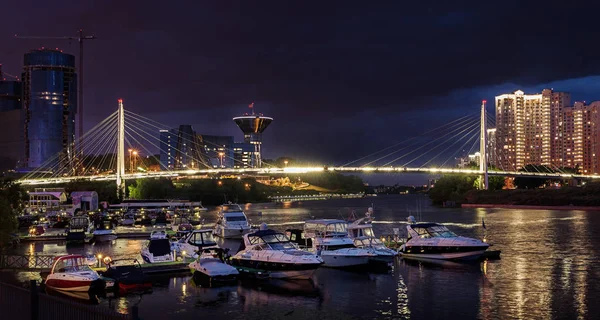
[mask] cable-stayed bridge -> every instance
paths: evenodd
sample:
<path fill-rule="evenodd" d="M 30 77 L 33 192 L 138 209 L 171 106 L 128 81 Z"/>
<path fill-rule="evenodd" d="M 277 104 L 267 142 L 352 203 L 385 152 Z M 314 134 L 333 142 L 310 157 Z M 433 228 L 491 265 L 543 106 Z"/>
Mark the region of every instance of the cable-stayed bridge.
<path fill-rule="evenodd" d="M 197 141 L 193 137 L 179 136 L 184 145 L 197 147 L 184 150 L 177 149 L 182 145 L 168 147 L 174 154 L 165 152 L 160 140 L 159 132 L 170 127 L 151 119 L 124 109 L 122 100 L 119 100 L 117 110 L 95 126 L 76 141 L 76 153 L 71 155 L 59 153 L 17 181 L 25 185 L 40 185 L 57 184 L 78 180 L 103 181 L 111 180 L 116 181 L 118 187 L 123 190 L 125 180 L 162 177 L 183 177 L 202 178 L 223 175 L 274 175 L 322 172 L 402 174 L 411 173 L 440 174 L 475 174 L 483 176 L 481 188 L 487 188 L 487 175 L 538 177 L 562 179 L 573 178 L 598 179 L 600 176 L 581 175 L 570 173 L 560 168 L 553 168 L 553 172 L 537 171 L 519 171 L 515 168 L 488 168 L 487 164 L 499 155 L 488 151 L 487 134 L 486 127 L 494 121 L 485 113 L 485 101 L 481 108 L 481 113 L 476 113 L 453 120 L 382 149 L 341 165 L 293 166 L 278 167 L 268 164 L 258 168 L 245 168 L 241 161 L 230 156 L 230 151 L 221 155 L 232 159 L 235 168 L 214 167 L 202 153 Z M 131 149 L 135 148 L 149 155 L 154 155 L 158 151 L 168 155 L 169 159 L 176 163 L 184 156 L 190 161 L 185 168 L 175 169 L 164 167 L 160 161 L 160 170 L 150 171 L 132 166 Z M 478 169 L 456 167 L 455 159 L 478 150 L 482 160 Z M 129 150 L 129 171 L 126 165 L 126 150 Z"/>

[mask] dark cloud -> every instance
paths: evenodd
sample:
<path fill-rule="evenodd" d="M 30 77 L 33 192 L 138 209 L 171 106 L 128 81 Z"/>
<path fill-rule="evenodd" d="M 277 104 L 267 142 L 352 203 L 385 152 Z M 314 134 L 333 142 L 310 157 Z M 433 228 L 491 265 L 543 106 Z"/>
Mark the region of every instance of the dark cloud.
<path fill-rule="evenodd" d="M 186 122 L 210 133 L 240 135 L 230 117 L 247 110 L 247 104 L 254 100 L 258 109 L 276 118 L 265 135 L 265 152 L 271 156 L 287 154 L 334 162 L 350 160 L 409 136 L 421 127 L 437 125 L 475 110 L 480 100 L 503 92 L 492 92 L 507 83 L 528 87 L 560 80 L 580 78 L 599 74 L 600 64 L 592 44 L 599 37 L 596 22 L 597 3 L 553 6 L 542 1 L 422 1 L 416 2 L 392 1 L 366 5 L 357 1 L 79 1 L 13 1 L 3 5 L 3 15 L 0 21 L 0 60 L 7 72 L 20 73 L 23 52 L 33 46 L 56 46 L 77 54 L 77 43 L 12 39 L 14 33 L 34 35 L 71 35 L 82 26 L 99 37 L 86 45 L 86 124 L 87 128 L 113 111 L 117 97 L 125 98 L 127 108 L 170 125 Z"/>

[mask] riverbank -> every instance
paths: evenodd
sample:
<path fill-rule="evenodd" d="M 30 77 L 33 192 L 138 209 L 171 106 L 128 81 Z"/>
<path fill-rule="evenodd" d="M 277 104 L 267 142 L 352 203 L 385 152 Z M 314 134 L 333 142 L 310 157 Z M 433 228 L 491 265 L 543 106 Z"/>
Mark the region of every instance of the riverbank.
<path fill-rule="evenodd" d="M 536 210 L 565 210 L 570 211 L 570 210 L 593 211 L 600 211 L 600 206 L 551 206 L 529 205 L 517 205 L 495 204 L 462 204 L 461 207 L 464 208 L 494 208 L 513 209 Z"/>

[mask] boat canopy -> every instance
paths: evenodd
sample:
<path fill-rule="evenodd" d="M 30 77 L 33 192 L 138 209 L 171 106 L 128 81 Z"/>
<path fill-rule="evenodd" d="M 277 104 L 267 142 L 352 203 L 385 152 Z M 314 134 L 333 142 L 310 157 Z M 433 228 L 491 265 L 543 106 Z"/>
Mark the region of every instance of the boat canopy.
<path fill-rule="evenodd" d="M 451 231 L 446 227 L 442 225 L 433 223 L 424 223 L 420 224 L 414 224 L 409 226 L 418 234 L 420 238 L 432 238 L 437 237 L 448 238 L 457 237 L 457 235 Z"/>
<path fill-rule="evenodd" d="M 243 209 L 237 204 L 226 204 L 228 205 L 223 205 L 221 208 L 221 212 L 223 213 L 242 212 L 243 212 Z"/>
<path fill-rule="evenodd" d="M 56 258 L 52 269 L 52 273 L 76 272 L 83 271 L 91 271 L 87 263 L 87 259 L 85 257 L 78 255 L 69 255 Z"/>
<path fill-rule="evenodd" d="M 212 246 L 216 245 L 216 241 L 215 241 L 212 230 L 201 230 L 199 231 L 195 231 L 189 234 L 188 238 L 187 239 L 188 243 L 189 243 L 196 246 Z"/>
<path fill-rule="evenodd" d="M 234 211 L 236 212 L 229 212 L 224 214 L 224 218 L 227 222 L 242 221 L 247 221 L 246 216 L 242 213 L 244 212 L 240 212 Z"/>
<path fill-rule="evenodd" d="M 347 223 L 341 220 L 327 219 L 320 220 L 310 220 L 305 222 L 304 230 L 306 234 L 312 233 L 317 234 L 320 236 L 347 236 Z"/>
<path fill-rule="evenodd" d="M 251 234 L 247 234 L 248 243 L 249 245 L 264 244 L 263 249 L 281 250 L 285 250 L 292 249 L 296 248 L 287 236 L 281 233 L 277 232 L 273 230 L 268 229 L 266 230 L 261 230 Z"/>

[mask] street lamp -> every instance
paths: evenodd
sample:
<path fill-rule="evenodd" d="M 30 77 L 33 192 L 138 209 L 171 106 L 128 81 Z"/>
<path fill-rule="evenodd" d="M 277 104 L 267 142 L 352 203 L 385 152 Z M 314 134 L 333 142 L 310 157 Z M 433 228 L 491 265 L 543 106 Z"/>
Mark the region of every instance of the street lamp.
<path fill-rule="evenodd" d="M 220 167 L 223 168 L 223 158 L 224 154 L 223 152 L 219 152 L 218 154 L 220 158 Z"/>
<path fill-rule="evenodd" d="M 284 165 L 286 168 L 288 164 L 288 160 L 284 160 Z"/>
<path fill-rule="evenodd" d="M 134 159 L 133 157 L 133 163 L 132 172 L 135 170 L 133 169 L 137 167 L 137 157 L 138 153 L 135 149 L 133 152 Z"/>
<path fill-rule="evenodd" d="M 134 171 L 131 169 L 133 168 L 132 161 L 132 153 L 133 149 L 130 148 L 129 150 L 128 148 L 129 156 L 130 172 Z"/>

